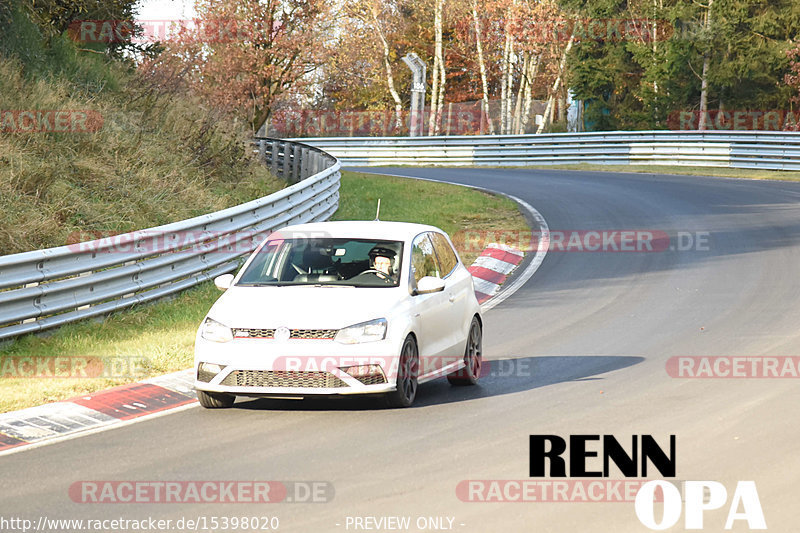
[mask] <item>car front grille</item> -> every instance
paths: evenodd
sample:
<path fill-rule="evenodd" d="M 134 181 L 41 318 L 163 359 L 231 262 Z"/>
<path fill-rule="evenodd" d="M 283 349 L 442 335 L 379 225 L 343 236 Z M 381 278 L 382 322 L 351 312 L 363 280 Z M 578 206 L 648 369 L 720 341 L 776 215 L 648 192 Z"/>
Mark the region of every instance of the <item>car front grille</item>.
<path fill-rule="evenodd" d="M 271 387 L 312 388 L 334 388 L 347 387 L 346 383 L 339 378 L 328 372 L 320 371 L 277 371 L 255 370 L 237 370 L 230 373 L 221 383 L 222 385 L 242 387 Z"/>
<path fill-rule="evenodd" d="M 385 376 L 381 373 L 377 374 L 371 374 L 366 376 L 356 377 L 356 379 L 364 385 L 370 385 L 383 384 L 387 382 Z"/>
<path fill-rule="evenodd" d="M 233 334 L 237 337 L 252 338 L 274 338 L 275 329 L 266 329 L 248 328 L 243 329 L 235 329 Z"/>
<path fill-rule="evenodd" d="M 290 332 L 290 339 L 311 339 L 330 340 L 334 339 L 339 330 L 333 329 L 292 329 Z M 238 338 L 252 338 L 273 339 L 275 334 L 275 329 L 243 328 L 236 328 L 233 335 Z"/>
<path fill-rule="evenodd" d="M 197 377 L 197 381 L 209 383 L 217 374 L 205 370 L 201 369 L 198 369 Z"/>
<path fill-rule="evenodd" d="M 290 339 L 333 339 L 339 330 L 331 329 L 295 329 L 291 330 Z"/>

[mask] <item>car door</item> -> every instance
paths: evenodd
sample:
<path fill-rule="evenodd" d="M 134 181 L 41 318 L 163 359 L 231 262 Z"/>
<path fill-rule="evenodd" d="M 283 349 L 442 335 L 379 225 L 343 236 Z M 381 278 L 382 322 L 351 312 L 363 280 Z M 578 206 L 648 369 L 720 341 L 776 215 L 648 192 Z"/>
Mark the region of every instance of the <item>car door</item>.
<path fill-rule="evenodd" d="M 445 353 L 460 359 L 463 355 L 466 344 L 467 331 L 471 317 L 469 316 L 468 297 L 471 286 L 468 271 L 459 267 L 459 260 L 448 239 L 443 233 L 431 232 L 430 237 L 441 268 L 441 274 L 446 283 L 445 290 L 450 304 L 447 313 L 447 321 L 449 336 L 448 347 Z"/>
<path fill-rule="evenodd" d="M 441 356 L 446 353 L 451 343 L 449 336 L 449 322 L 451 305 L 447 290 L 424 294 L 416 294 L 412 296 L 412 313 L 418 325 L 417 338 L 420 357 L 420 377 L 442 368 Z M 423 276 L 432 276 L 441 278 L 441 268 L 428 232 L 416 236 L 412 242 L 411 253 L 411 275 L 410 279 L 412 294 L 416 288 L 416 284 Z"/>

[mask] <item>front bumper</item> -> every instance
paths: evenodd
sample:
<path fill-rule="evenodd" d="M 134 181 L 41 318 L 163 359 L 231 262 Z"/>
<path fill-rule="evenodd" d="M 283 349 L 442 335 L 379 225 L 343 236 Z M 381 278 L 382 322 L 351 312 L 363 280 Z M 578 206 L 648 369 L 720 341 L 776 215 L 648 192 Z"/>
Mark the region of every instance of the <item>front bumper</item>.
<path fill-rule="evenodd" d="M 244 396 L 281 397 L 321 396 L 383 393 L 395 390 L 399 347 L 389 340 L 359 344 L 345 345 L 329 340 L 311 340 L 301 339 L 282 341 L 271 339 L 235 339 L 226 343 L 215 343 L 198 337 L 195 348 L 195 388 L 202 391 L 225 393 Z M 361 365 L 378 365 L 381 372 L 358 379 L 340 368 Z M 198 373 L 200 363 L 213 363 L 224 367 L 218 374 Z"/>

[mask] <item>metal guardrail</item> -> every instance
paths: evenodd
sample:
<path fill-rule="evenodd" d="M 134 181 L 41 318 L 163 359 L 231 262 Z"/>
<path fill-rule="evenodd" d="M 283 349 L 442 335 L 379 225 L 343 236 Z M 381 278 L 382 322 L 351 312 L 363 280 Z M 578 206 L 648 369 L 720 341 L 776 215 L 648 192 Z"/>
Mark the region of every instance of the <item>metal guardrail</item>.
<path fill-rule="evenodd" d="M 236 269 L 242 256 L 251 252 L 269 233 L 286 225 L 328 219 L 338 207 L 341 164 L 333 157 L 318 149 L 296 142 L 273 139 L 257 139 L 253 147 L 273 172 L 295 184 L 265 197 L 223 210 L 174 223 L 86 242 L 4 256 L 0 256 L 0 340 L 99 315 L 166 296 Z"/>
<path fill-rule="evenodd" d="M 401 138 L 391 137 L 315 138 L 298 139 L 307 144 L 318 147 L 335 156 L 346 166 L 427 165 L 470 166 L 476 165 L 511 166 L 569 164 L 581 163 L 655 165 L 688 165 L 781 170 L 800 170 L 800 132 L 715 131 L 644 131 L 640 132 L 605 132 L 529 135 L 434 137 Z"/>

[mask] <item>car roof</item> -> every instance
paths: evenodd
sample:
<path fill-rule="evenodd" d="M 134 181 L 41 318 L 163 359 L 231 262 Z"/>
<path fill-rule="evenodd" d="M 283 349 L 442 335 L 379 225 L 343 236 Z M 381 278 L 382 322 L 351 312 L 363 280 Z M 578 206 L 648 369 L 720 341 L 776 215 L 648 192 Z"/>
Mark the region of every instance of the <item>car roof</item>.
<path fill-rule="evenodd" d="M 413 223 L 385 221 L 333 221 L 302 224 L 289 226 L 277 230 L 282 233 L 290 231 L 294 232 L 323 233 L 333 237 L 359 238 L 387 240 L 409 241 L 422 232 L 433 231 L 444 233 L 441 229 L 433 226 Z"/>

